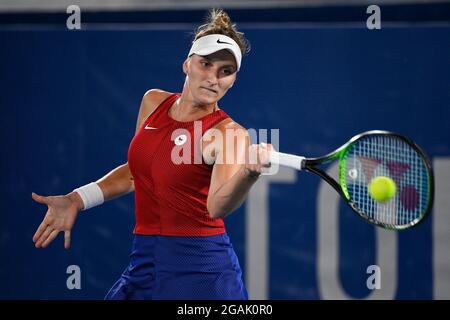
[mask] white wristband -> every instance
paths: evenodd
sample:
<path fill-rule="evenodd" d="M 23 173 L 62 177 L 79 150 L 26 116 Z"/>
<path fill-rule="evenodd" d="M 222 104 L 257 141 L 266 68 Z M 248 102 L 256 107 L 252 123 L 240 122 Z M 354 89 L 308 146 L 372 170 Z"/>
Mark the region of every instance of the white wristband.
<path fill-rule="evenodd" d="M 88 184 L 73 190 L 73 191 L 78 193 L 82 199 L 84 206 L 85 207 L 81 210 L 86 210 L 99 205 L 103 204 L 104 200 L 104 196 L 102 191 L 100 187 L 94 182 Z"/>

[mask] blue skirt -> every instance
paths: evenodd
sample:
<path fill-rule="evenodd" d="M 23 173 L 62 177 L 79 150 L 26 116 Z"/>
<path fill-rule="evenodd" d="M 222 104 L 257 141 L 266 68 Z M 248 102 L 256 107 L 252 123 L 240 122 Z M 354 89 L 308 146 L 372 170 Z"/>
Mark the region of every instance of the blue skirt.
<path fill-rule="evenodd" d="M 110 300 L 146 299 L 161 300 L 212 300 L 219 299 L 248 300 L 248 295 L 242 279 L 242 272 L 237 257 L 226 233 L 214 236 L 200 237 L 184 237 L 135 235 L 129 264 L 119 279 L 104 298 Z"/>

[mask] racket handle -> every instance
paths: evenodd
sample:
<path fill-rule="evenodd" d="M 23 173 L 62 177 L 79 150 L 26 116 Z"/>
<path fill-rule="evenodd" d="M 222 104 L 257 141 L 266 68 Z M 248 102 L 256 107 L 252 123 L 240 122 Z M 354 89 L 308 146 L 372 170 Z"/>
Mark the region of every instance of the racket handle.
<path fill-rule="evenodd" d="M 289 154 L 274 151 L 270 152 L 270 161 L 271 163 L 292 168 L 300 171 L 301 170 L 303 169 L 303 162 L 305 161 L 305 157 Z"/>

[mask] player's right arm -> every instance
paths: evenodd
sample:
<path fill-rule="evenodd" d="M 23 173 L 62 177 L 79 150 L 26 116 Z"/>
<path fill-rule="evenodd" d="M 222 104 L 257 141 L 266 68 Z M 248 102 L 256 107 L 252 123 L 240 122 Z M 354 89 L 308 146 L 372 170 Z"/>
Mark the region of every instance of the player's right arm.
<path fill-rule="evenodd" d="M 53 196 L 42 196 L 32 192 L 32 198 L 37 202 L 48 205 L 48 209 L 44 218 L 33 237 L 36 248 L 45 248 L 54 240 L 60 231 L 64 231 L 65 237 L 64 245 L 67 250 L 70 246 L 71 231 L 76 220 L 78 214 L 84 207 L 83 201 L 77 192 L 71 192 L 65 195 Z M 130 171 L 127 163 L 119 166 L 96 181 L 102 192 L 105 201 L 116 198 L 134 191 L 134 184 L 133 177 Z M 145 120 L 170 93 L 157 89 L 153 89 L 146 92 L 142 99 L 136 125 L 136 133 Z"/>

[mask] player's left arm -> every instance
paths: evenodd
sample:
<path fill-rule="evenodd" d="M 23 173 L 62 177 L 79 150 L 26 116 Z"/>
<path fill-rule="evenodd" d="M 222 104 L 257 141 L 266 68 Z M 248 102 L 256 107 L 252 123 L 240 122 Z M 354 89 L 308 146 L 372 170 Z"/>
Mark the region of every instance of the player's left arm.
<path fill-rule="evenodd" d="M 257 180 L 260 174 L 266 167 L 270 167 L 268 153 L 272 145 L 250 145 L 250 141 L 247 130 L 238 124 L 232 121 L 226 121 L 215 128 L 218 132 L 221 138 L 217 138 L 217 134 L 213 142 L 214 146 L 213 149 L 215 163 L 213 168 L 209 192 L 207 202 L 207 208 L 212 218 L 223 218 L 241 206 L 245 200 L 250 189 Z M 250 154 L 253 155 L 253 163 L 250 162 Z"/>

